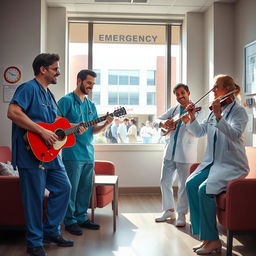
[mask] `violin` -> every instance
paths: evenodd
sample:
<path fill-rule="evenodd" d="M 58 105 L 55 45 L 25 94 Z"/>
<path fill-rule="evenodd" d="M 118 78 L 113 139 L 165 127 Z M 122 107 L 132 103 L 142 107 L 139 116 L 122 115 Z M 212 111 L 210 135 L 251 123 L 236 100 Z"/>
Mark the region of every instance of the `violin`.
<path fill-rule="evenodd" d="M 228 97 L 227 97 L 221 100 L 220 103 L 221 107 L 222 107 L 229 104 L 233 102 L 234 98 L 230 96 Z M 212 112 L 213 108 L 211 105 L 209 108 Z"/>
<path fill-rule="evenodd" d="M 169 123 L 169 128 L 166 129 L 162 127 L 161 129 L 162 135 L 163 136 L 165 136 L 171 132 L 171 131 L 176 129 L 177 125 L 182 118 L 187 116 L 188 118 L 189 114 L 187 111 L 180 116 L 178 118 L 176 117 L 177 115 L 173 117 L 168 118 L 166 122 L 167 122 L 168 125 Z M 197 112 L 201 110 L 203 108 L 199 107 L 196 107 L 195 110 Z"/>

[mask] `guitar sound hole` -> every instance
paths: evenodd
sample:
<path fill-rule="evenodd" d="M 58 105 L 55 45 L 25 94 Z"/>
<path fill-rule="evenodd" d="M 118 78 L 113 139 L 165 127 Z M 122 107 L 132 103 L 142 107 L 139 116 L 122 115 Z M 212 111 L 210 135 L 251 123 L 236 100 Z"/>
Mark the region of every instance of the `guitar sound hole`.
<path fill-rule="evenodd" d="M 55 133 L 59 138 L 59 140 L 64 140 L 64 139 L 66 136 L 64 130 L 60 129 L 57 129 L 55 132 Z"/>

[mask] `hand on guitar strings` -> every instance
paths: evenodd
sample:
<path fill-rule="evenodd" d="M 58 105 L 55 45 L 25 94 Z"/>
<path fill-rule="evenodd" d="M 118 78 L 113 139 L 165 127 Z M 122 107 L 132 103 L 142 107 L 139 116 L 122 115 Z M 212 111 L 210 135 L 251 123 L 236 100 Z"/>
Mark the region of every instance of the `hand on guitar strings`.
<path fill-rule="evenodd" d="M 173 120 L 172 118 L 168 118 L 165 122 L 161 122 L 160 124 L 162 129 L 163 128 L 169 131 L 169 132 L 176 129 L 176 124 Z"/>
<path fill-rule="evenodd" d="M 40 134 L 43 139 L 47 145 L 52 145 L 58 140 L 58 136 L 53 132 L 50 130 L 43 128 L 41 134 Z"/>

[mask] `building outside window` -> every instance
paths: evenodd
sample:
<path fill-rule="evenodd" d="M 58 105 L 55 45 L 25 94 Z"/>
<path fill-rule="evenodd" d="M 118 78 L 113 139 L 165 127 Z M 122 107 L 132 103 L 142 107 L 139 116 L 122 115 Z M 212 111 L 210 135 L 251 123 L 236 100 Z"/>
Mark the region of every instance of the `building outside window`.
<path fill-rule="evenodd" d="M 166 25 L 112 24 L 93 24 L 93 33 L 92 38 L 93 50 L 89 53 L 88 40 L 89 30 L 87 22 L 79 23 L 69 22 L 69 91 L 74 91 L 77 72 L 81 69 L 88 68 L 89 59 L 93 59 L 91 68 L 96 72 L 97 76 L 96 82 L 92 93 L 89 97 L 94 101 L 99 115 L 104 115 L 108 112 L 112 113 L 120 106 L 125 107 L 127 114 L 125 117 L 129 119 L 135 119 L 138 133 L 137 139 L 137 143 L 142 143 L 142 139 L 140 135 L 141 128 L 146 122 L 152 124 L 155 119 L 166 110 L 168 101 L 176 105 L 174 96 L 170 93 L 175 85 L 180 81 L 181 73 L 180 66 L 181 53 L 180 42 L 180 25 L 169 25 L 172 41 L 170 44 L 171 54 L 167 57 L 166 32 Z M 106 143 L 109 141 L 103 132 L 95 137 L 95 143 Z M 167 86 L 167 75 L 171 74 L 170 84 Z M 171 65 L 167 67 L 166 65 L 168 58 Z M 122 124 L 124 116 L 118 121 Z M 130 125 L 127 125 L 127 132 L 128 130 Z M 168 90 L 170 95 L 166 95 Z"/>

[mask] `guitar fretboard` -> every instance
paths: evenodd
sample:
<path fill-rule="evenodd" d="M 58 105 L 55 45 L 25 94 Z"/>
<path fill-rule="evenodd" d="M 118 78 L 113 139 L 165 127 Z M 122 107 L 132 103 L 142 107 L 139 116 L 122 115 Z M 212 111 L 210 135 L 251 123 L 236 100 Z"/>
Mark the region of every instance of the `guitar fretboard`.
<path fill-rule="evenodd" d="M 81 128 L 81 126 L 85 127 L 85 128 L 101 122 L 105 120 L 106 120 L 107 116 L 107 115 L 100 117 L 90 121 L 79 124 L 70 128 L 64 130 L 66 136 L 67 136 L 74 133 L 78 132 L 80 126 Z M 113 116 L 113 113 L 110 113 L 112 114 L 108 114 L 111 116 Z"/>

